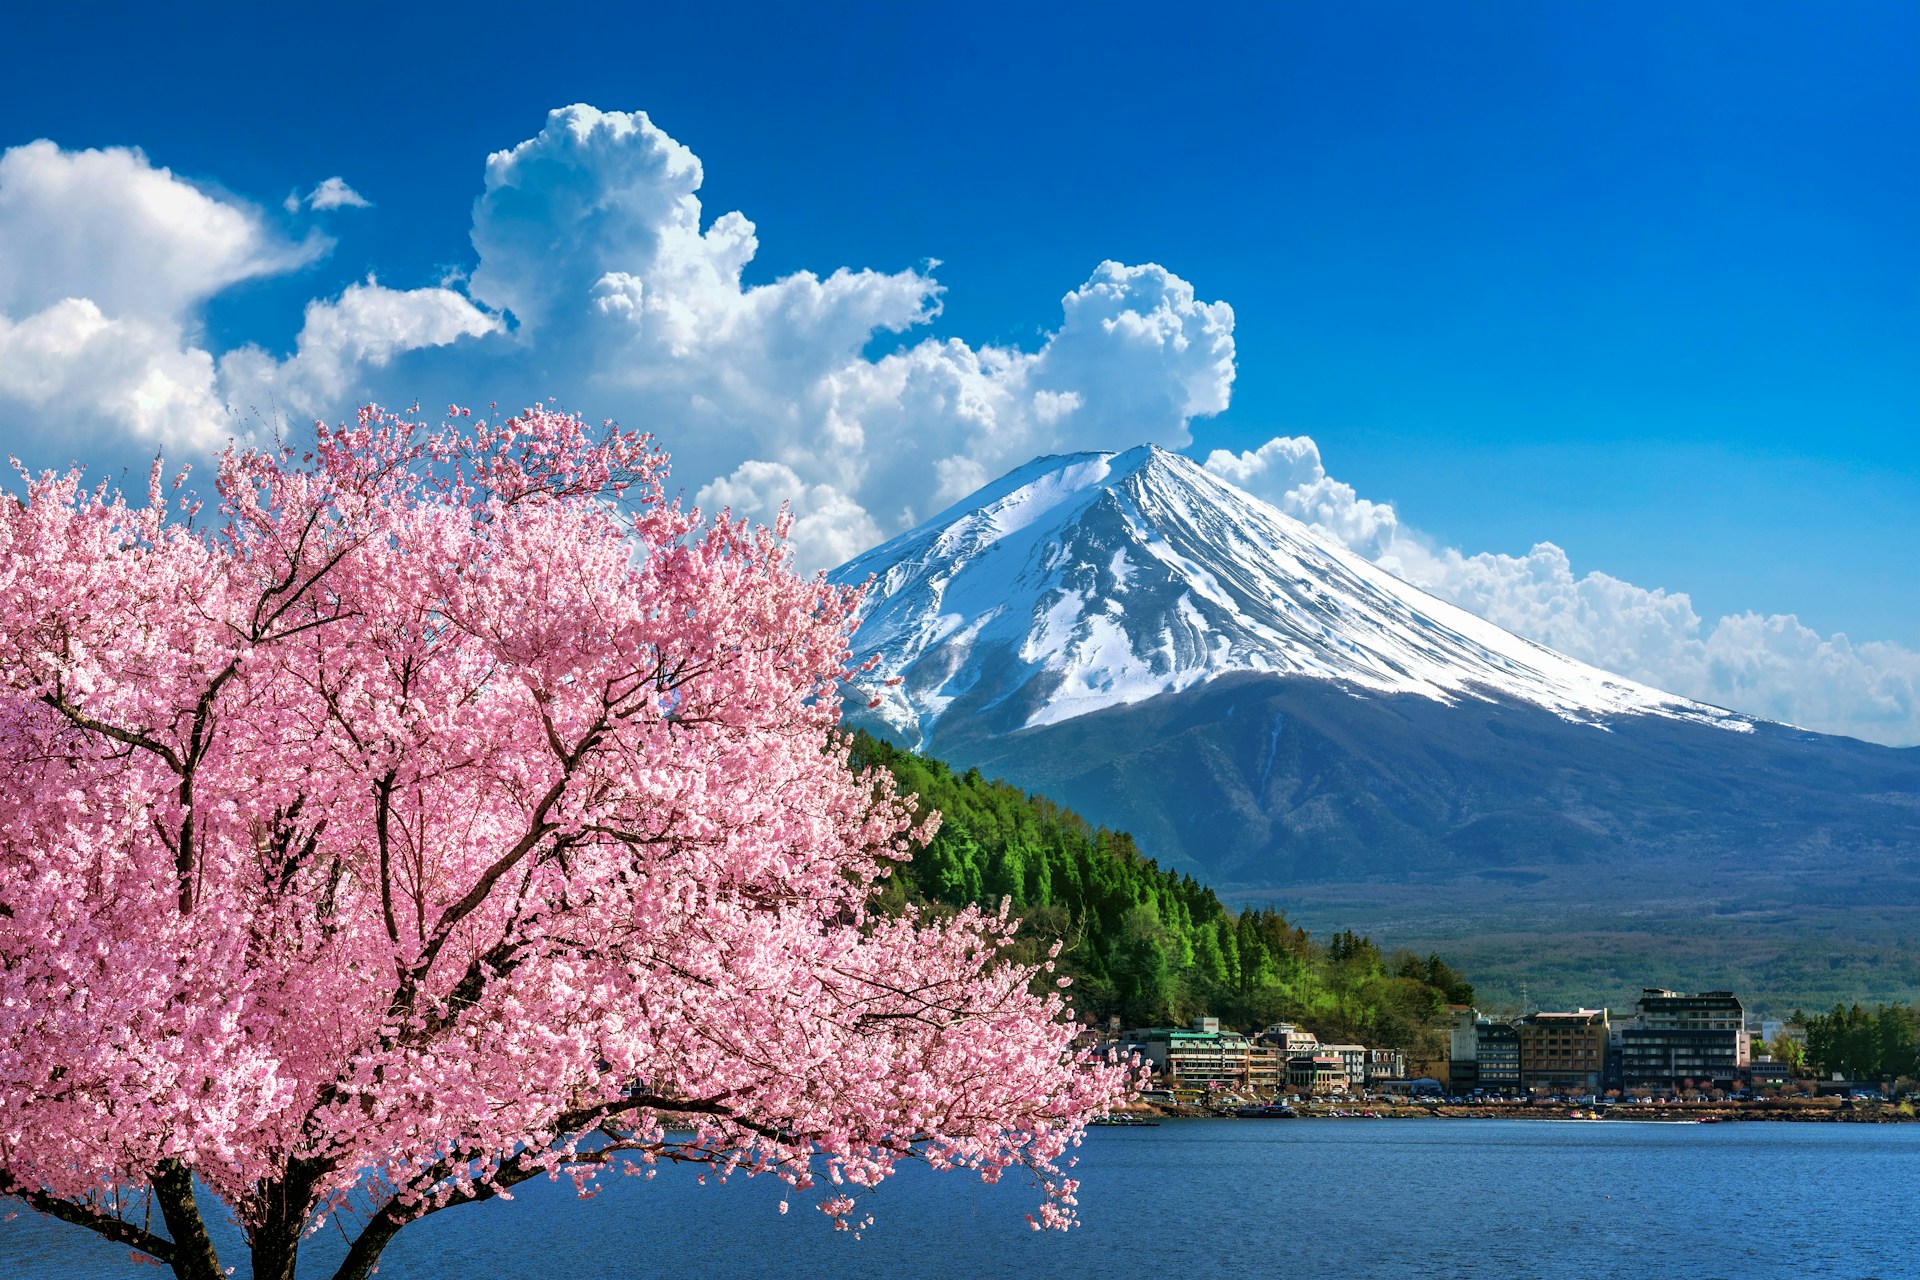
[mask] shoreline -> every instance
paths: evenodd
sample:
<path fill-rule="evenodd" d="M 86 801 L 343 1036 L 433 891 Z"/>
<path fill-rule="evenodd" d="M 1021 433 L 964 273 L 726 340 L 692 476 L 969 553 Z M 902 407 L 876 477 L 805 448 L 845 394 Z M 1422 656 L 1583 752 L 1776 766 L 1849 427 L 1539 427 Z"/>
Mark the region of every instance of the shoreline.
<path fill-rule="evenodd" d="M 1896 1104 L 1847 1104 L 1832 1100 L 1764 1100 L 1760 1101 L 1662 1105 L 1600 1104 L 1593 1107 L 1535 1103 L 1447 1104 L 1357 1103 L 1319 1107 L 1303 1104 L 1295 1107 L 1294 1120 L 1344 1119 L 1503 1119 L 1586 1123 L 1621 1122 L 1678 1124 L 1723 1123 L 1814 1123 L 1893 1124 L 1912 1123 L 1920 1117 L 1900 1111 Z M 1243 1120 L 1251 1123 L 1278 1118 L 1241 1117 L 1228 1110 L 1138 1104 L 1114 1113 L 1118 1123 L 1189 1119 Z"/>

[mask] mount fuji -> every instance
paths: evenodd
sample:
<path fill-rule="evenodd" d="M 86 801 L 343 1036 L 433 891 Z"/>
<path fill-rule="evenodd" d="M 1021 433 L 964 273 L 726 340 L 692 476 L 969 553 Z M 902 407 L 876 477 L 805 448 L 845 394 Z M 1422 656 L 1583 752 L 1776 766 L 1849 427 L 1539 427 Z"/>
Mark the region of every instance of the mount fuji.
<path fill-rule="evenodd" d="M 1658 953 L 1671 961 L 1658 971 L 1618 975 L 1622 987 L 1691 973 L 1677 939 L 1736 938 L 1699 958 L 1710 986 L 1741 976 L 1806 998 L 1920 991 L 1920 956 L 1905 944 L 1920 916 L 1920 749 L 1892 749 L 1769 723 L 1657 690 L 1541 647 L 1414 587 L 1176 453 L 1148 447 L 1036 459 L 829 575 L 843 584 L 869 583 L 855 653 L 876 660 L 852 721 L 951 762 L 997 774 L 1135 835 L 1145 850 L 1242 901 L 1279 901 L 1310 928 L 1365 928 L 1447 948 L 1490 973 L 1538 974 L 1537 947 L 1558 939 L 1559 955 Z M 1822 928 L 1838 932 L 1841 963 L 1782 961 Z"/>
<path fill-rule="evenodd" d="M 1410 693 L 1448 703 L 1464 698 L 1517 700 L 1590 725 L 1626 714 L 1654 714 L 1750 732 L 1747 719 L 1633 683 L 1536 645 L 1406 583 L 1179 455 L 1144 445 L 1123 453 L 1041 458 L 1013 472 L 934 520 L 850 562 L 833 576 L 844 583 L 877 578 L 862 624 L 859 649 L 904 682 L 885 691 L 879 717 L 908 740 L 927 739 L 950 712 L 986 716 L 1002 731 L 1062 722 L 1107 707 L 1131 704 L 1237 672 L 1313 678 L 1376 694 Z"/>

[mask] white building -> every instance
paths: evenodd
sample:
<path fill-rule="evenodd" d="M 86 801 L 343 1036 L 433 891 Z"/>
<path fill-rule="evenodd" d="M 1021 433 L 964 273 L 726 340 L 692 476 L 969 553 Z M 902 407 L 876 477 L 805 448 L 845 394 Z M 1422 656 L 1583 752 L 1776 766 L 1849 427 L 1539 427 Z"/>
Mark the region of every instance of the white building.
<path fill-rule="evenodd" d="M 1317 1054 L 1336 1057 L 1341 1060 L 1347 1080 L 1357 1086 L 1367 1080 L 1368 1050 L 1363 1044 L 1321 1044 Z"/>

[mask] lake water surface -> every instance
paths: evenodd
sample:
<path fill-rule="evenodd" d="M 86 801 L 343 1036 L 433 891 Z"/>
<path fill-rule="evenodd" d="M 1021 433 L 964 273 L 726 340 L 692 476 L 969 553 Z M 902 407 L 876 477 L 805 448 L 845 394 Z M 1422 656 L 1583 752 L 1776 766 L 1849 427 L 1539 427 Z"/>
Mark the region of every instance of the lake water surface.
<path fill-rule="evenodd" d="M 1920 1278 L 1920 1125 L 1733 1123 L 1714 1125 L 1438 1120 L 1171 1121 L 1158 1128 L 1092 1130 L 1080 1152 L 1080 1227 L 1068 1234 L 1032 1232 L 1023 1218 L 1037 1197 L 1021 1181 L 987 1188 L 971 1177 L 910 1169 L 864 1201 L 876 1220 L 859 1241 L 832 1228 L 798 1193 L 787 1216 L 776 1212 L 785 1187 L 767 1178 L 701 1186 L 683 1170 L 663 1170 L 655 1181 L 609 1177 L 599 1198 L 578 1204 L 566 1184 L 526 1183 L 513 1200 L 451 1210 L 406 1228 L 386 1254 L 381 1280 L 595 1280 L 600 1277 L 780 1277 L 784 1280 L 898 1280 L 903 1276 L 1110 1280 L 1114 1277 L 1526 1277 L 1573 1280 L 1613 1277 L 1773 1277 Z M 27 1212 L 0 1227 L 0 1278 L 26 1280 L 161 1273 L 129 1265 L 125 1250 Z M 322 1235 L 310 1243 L 302 1276 L 326 1276 L 345 1246 Z M 245 1275 L 244 1254 L 227 1238 L 222 1257 Z"/>

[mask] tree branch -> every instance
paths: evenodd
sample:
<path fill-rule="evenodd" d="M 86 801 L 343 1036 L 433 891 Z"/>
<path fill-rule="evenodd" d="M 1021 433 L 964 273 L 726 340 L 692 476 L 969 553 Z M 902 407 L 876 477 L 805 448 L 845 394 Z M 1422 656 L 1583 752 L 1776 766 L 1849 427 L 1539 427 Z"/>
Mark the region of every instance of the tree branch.
<path fill-rule="evenodd" d="M 175 774 L 184 772 L 185 765 L 175 751 L 164 743 L 148 735 L 124 729 L 93 718 L 67 702 L 57 693 L 42 694 L 41 701 L 61 714 L 77 727 L 128 745 L 145 749 L 159 756 Z"/>
<path fill-rule="evenodd" d="M 564 793 L 579 754 L 577 752 L 537 805 L 526 833 L 511 849 L 488 868 L 465 896 L 442 912 L 414 970 L 416 981 L 423 980 L 439 952 L 458 924 L 483 904 L 498 881 L 555 829 L 546 816 Z"/>
<path fill-rule="evenodd" d="M 390 771 L 375 783 L 376 806 L 375 821 L 378 851 L 382 916 L 389 941 L 397 947 L 400 939 L 393 905 L 390 828 L 392 790 L 396 771 Z"/>
<path fill-rule="evenodd" d="M 432 1187 L 451 1173 L 454 1163 L 451 1159 L 439 1162 L 425 1170 L 409 1184 L 409 1191 L 422 1198 L 411 1204 L 402 1204 L 397 1193 L 376 1210 L 350 1247 L 332 1280 L 367 1280 L 385 1247 L 405 1225 L 443 1209 L 489 1200 L 513 1186 L 549 1171 L 545 1165 L 508 1159 L 485 1181 L 477 1181 L 468 1189 L 456 1189 L 442 1201 L 424 1199 Z M 645 1108 L 664 1112 L 706 1114 L 729 1118 L 756 1132 L 769 1132 L 742 1120 L 718 1099 L 677 1099 L 642 1093 L 629 1093 L 618 1099 L 561 1113 L 554 1118 L 553 1131 L 561 1134 L 580 1133 L 612 1115 Z M 595 1153 L 583 1153 L 571 1163 L 600 1163 Z"/>
<path fill-rule="evenodd" d="M 9 1192 L 40 1213 L 86 1228 L 116 1243 L 128 1246 L 169 1265 L 174 1264 L 175 1252 L 173 1243 L 120 1218 L 99 1212 L 87 1205 L 63 1199 L 39 1189 L 20 1189 Z M 0 1173 L 0 1182 L 11 1182 L 10 1178 Z"/>

